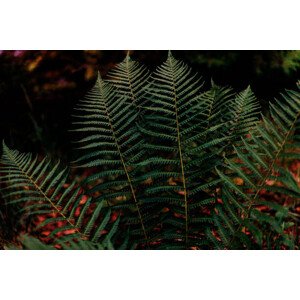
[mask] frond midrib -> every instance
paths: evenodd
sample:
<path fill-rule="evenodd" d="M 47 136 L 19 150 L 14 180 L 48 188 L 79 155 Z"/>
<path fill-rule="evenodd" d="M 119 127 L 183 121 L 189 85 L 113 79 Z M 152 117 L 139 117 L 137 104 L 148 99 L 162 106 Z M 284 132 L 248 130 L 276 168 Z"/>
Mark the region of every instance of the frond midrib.
<path fill-rule="evenodd" d="M 179 120 L 177 97 L 175 79 L 174 71 L 174 67 L 172 63 L 172 58 L 170 55 L 168 59 L 169 61 L 172 77 L 172 89 L 174 101 L 175 105 L 174 104 L 175 111 L 176 123 L 177 135 L 177 139 L 179 155 L 181 170 L 183 188 L 184 198 L 185 218 L 185 242 L 187 248 L 188 242 L 188 204 L 187 193 L 186 180 L 184 166 L 182 150 L 181 136 Z"/>
<path fill-rule="evenodd" d="M 115 133 L 115 129 L 113 125 L 107 104 L 106 100 L 105 98 L 103 102 L 104 104 L 105 110 L 106 116 L 107 116 L 110 128 L 113 135 L 113 139 L 115 140 L 115 144 L 117 148 L 124 171 L 125 172 L 128 183 L 138 214 L 138 215 L 145 239 L 148 244 L 148 238 L 145 227 L 144 223 L 140 210 L 139 203 L 137 199 L 136 195 L 132 182 L 131 178 L 128 172 L 124 157 L 122 153 L 120 144 L 117 137 Z M 99 83 L 100 94 L 103 95 L 103 83 L 101 79 L 100 78 Z"/>
<path fill-rule="evenodd" d="M 10 151 L 6 151 L 6 152 L 10 159 L 18 168 L 22 173 L 34 186 L 38 192 L 42 195 L 44 199 L 49 202 L 52 207 L 58 212 L 69 225 L 73 227 L 80 236 L 83 239 L 87 238 L 86 237 L 80 230 L 79 228 L 75 226 L 67 216 L 61 211 L 59 209 L 54 203 L 51 198 L 48 197 L 40 187 L 36 181 L 28 174 L 27 173 L 14 158 L 10 153 Z"/>

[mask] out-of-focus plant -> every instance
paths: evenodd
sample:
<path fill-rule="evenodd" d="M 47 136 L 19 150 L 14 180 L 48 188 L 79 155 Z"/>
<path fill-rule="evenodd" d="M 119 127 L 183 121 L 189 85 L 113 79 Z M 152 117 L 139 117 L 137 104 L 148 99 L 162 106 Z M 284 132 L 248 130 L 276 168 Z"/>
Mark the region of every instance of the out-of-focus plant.
<path fill-rule="evenodd" d="M 283 69 L 287 74 L 291 74 L 291 73 L 299 70 L 300 68 L 300 50 L 296 50 L 298 51 L 289 51 L 283 52 L 282 57 L 283 55 L 283 61 L 282 63 Z"/>

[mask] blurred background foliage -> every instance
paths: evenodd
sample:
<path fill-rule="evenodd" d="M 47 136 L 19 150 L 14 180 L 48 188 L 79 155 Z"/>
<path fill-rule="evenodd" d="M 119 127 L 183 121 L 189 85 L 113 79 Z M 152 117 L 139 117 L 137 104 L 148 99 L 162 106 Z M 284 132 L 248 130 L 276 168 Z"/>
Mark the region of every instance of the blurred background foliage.
<path fill-rule="evenodd" d="M 70 124 L 70 118 L 74 105 L 86 92 L 93 84 L 98 68 L 104 78 L 111 68 L 124 59 L 127 51 L 0 51 L 0 139 L 4 138 L 10 146 L 26 152 L 30 151 L 42 153 L 47 152 L 64 160 L 68 157 L 71 149 L 69 132 Z M 212 78 L 218 84 L 231 86 L 237 89 L 243 89 L 250 84 L 264 109 L 269 100 L 276 96 L 285 88 L 295 88 L 296 82 L 300 77 L 300 51 L 173 51 L 174 56 L 190 64 L 203 78 L 208 86 Z M 152 70 L 166 59 L 167 51 L 130 51 L 132 57 L 145 64 Z"/>

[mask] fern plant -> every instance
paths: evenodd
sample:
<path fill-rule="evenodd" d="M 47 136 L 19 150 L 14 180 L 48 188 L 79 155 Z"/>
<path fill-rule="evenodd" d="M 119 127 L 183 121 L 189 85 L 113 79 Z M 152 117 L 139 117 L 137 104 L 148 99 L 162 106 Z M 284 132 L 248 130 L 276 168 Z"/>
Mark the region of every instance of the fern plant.
<path fill-rule="evenodd" d="M 37 215 L 52 215 L 38 225 L 37 229 L 42 229 L 52 224 L 56 225 L 48 236 L 59 248 L 69 249 L 76 248 L 78 244 L 82 249 L 97 247 L 111 247 L 110 237 L 113 235 L 117 225 L 117 221 L 113 226 L 108 233 L 102 243 L 99 242 L 109 219 L 109 214 L 98 222 L 98 226 L 94 226 L 96 221 L 100 215 L 103 203 L 92 203 L 91 198 L 83 199 L 83 194 L 81 188 L 76 186 L 75 182 L 64 188 L 67 178 L 67 169 L 60 170 L 60 166 L 59 162 L 54 165 L 50 159 L 45 158 L 39 161 L 37 156 L 33 157 L 32 154 L 22 154 L 15 150 L 11 150 L 3 142 L 3 150 L 1 174 L 1 183 L 9 185 L 1 189 L 8 204 L 13 204 L 26 203 L 20 207 L 27 218 Z M 86 219 L 88 213 L 88 222 Z"/>
<path fill-rule="evenodd" d="M 297 236 L 299 216 L 296 209 L 300 195 L 299 183 L 286 166 L 289 161 L 299 159 L 300 105 L 300 91 L 286 91 L 281 97 L 270 104 L 270 115 L 260 116 L 259 104 L 250 87 L 238 93 L 229 87 L 221 87 L 212 82 L 210 90 L 204 90 L 202 79 L 183 62 L 176 60 L 169 51 L 167 60 L 152 73 L 128 56 L 110 72 L 106 81 L 98 74 L 95 85 L 74 108 L 72 130 L 75 160 L 70 164 L 73 169 L 82 168 L 90 173 L 83 182 L 68 182 L 67 168 L 63 169 L 49 159 L 22 153 L 9 149 L 4 142 L 0 173 L 1 190 L 7 204 L 11 204 L 34 223 L 37 216 L 45 216 L 33 231 L 34 237 L 24 236 L 23 248 L 97 249 L 299 249 L 299 240 Z M 47 227 L 47 238 L 41 238 L 40 229 Z M 276 202 L 268 198 L 269 193 L 278 195 Z"/>
<path fill-rule="evenodd" d="M 236 158 L 230 160 L 226 159 L 227 175 L 222 172 L 218 172 L 224 183 L 224 194 L 223 198 L 231 206 L 238 208 L 234 203 L 238 204 L 240 210 L 239 214 L 243 214 L 243 219 L 239 218 L 234 222 L 235 218 L 229 218 L 230 211 L 222 213 L 218 212 L 215 216 L 216 223 L 227 247 L 241 248 L 244 242 L 250 244 L 249 235 L 245 235 L 244 231 L 252 232 L 258 247 L 279 248 L 282 244 L 292 249 L 294 248 L 294 237 L 286 233 L 287 226 L 291 227 L 298 221 L 298 217 L 294 215 L 284 203 L 277 203 L 261 201 L 260 196 L 262 189 L 292 196 L 295 200 L 299 200 L 300 190 L 299 186 L 291 174 L 279 165 L 285 157 L 298 159 L 300 154 L 290 152 L 297 144 L 299 140 L 299 129 L 300 105 L 299 92 L 287 91 L 280 100 L 275 100 L 274 104 L 270 103 L 270 118 L 262 117 L 262 121 L 251 131 L 249 137 L 242 139 L 240 149 L 235 147 Z M 265 215 L 258 207 L 265 205 L 274 210 L 274 215 Z M 238 186 L 232 182 L 232 176 L 238 176 L 243 179 L 243 184 Z M 266 184 L 270 180 L 280 183 L 280 187 Z M 262 227 L 269 227 L 269 232 L 262 232 Z M 270 232 L 276 232 L 275 236 L 269 236 Z"/>

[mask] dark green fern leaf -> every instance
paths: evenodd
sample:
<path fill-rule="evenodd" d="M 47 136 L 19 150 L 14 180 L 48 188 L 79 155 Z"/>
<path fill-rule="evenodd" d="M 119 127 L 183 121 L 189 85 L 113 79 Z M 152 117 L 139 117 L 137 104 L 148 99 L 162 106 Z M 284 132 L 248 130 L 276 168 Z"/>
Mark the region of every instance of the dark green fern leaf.
<path fill-rule="evenodd" d="M 79 158 L 75 161 L 75 165 L 82 168 L 92 168 L 96 171 L 85 180 L 88 184 L 88 189 L 94 197 L 94 201 L 99 202 L 106 201 L 108 205 L 113 207 L 122 204 L 128 207 L 127 214 L 133 214 L 138 221 L 139 225 L 143 232 L 144 240 L 148 239 L 144 220 L 140 210 L 140 206 L 136 188 L 136 165 L 145 156 L 141 146 L 143 142 L 135 124 L 139 110 L 133 101 L 128 101 L 127 91 L 125 96 L 120 96 L 111 84 L 104 82 L 99 75 L 96 84 L 83 100 L 80 101 L 76 108 L 77 114 L 74 116 L 77 121 L 72 122 L 75 127 L 74 132 L 83 134 L 81 139 L 76 141 L 80 153 Z M 137 68 L 135 63 L 131 64 L 127 56 L 125 64 L 129 64 L 129 71 L 130 75 Z M 118 70 L 124 68 L 123 63 Z M 134 203 L 134 210 L 131 208 Z"/>
<path fill-rule="evenodd" d="M 145 139 L 144 148 L 150 158 L 141 162 L 151 173 L 151 185 L 145 190 L 146 194 L 143 202 L 156 203 L 157 211 L 167 209 L 169 213 L 161 213 L 158 220 L 162 225 L 164 229 L 177 234 L 180 232 L 181 238 L 176 239 L 176 244 L 183 243 L 183 247 L 188 248 L 193 246 L 192 240 L 195 234 L 201 236 L 203 225 L 196 222 L 200 210 L 196 209 L 195 203 L 212 197 L 207 192 L 205 185 L 213 185 L 207 175 L 210 169 L 214 169 L 215 163 L 213 159 L 205 162 L 205 156 L 208 157 L 212 145 L 216 146 L 227 138 L 214 138 L 216 131 L 220 128 L 220 124 L 203 131 L 203 110 L 200 99 L 202 84 L 197 74 L 193 74 L 190 68 L 182 62 L 176 60 L 170 52 L 167 61 L 161 65 L 151 76 L 146 97 L 150 106 L 144 107 L 145 111 L 143 126 L 138 126 Z M 190 205 L 194 205 L 194 212 L 190 210 Z M 164 240 L 166 235 L 157 237 Z M 203 140 L 207 135 L 211 136 L 207 140 Z M 216 153 L 211 154 L 216 160 Z M 166 243 L 174 242 L 173 238 Z M 191 231 L 195 226 L 199 231 L 195 230 Z M 198 187 L 202 183 L 203 187 Z"/>
<path fill-rule="evenodd" d="M 243 205 L 244 212 L 240 216 L 241 225 L 238 226 L 231 235 L 230 244 L 237 240 L 238 236 L 244 228 L 243 220 L 249 219 L 247 229 L 256 225 L 267 230 L 269 227 L 278 234 L 272 237 L 268 236 L 268 247 L 277 243 L 277 247 L 286 246 L 292 248 L 294 247 L 292 236 L 283 231 L 283 222 L 289 222 L 290 217 L 288 213 L 284 219 L 279 219 L 274 215 L 265 214 L 258 209 L 262 203 L 260 197 L 262 190 L 274 190 L 274 188 L 268 186 L 267 182 L 271 180 L 275 180 L 282 183 L 284 187 L 276 190 L 279 192 L 290 195 L 292 190 L 294 197 L 299 190 L 298 186 L 287 171 L 277 165 L 285 155 L 286 146 L 292 143 L 296 134 L 298 124 L 300 115 L 300 92 L 289 92 L 283 97 L 281 103 L 277 100 L 270 106 L 271 118 L 263 117 L 263 122 L 250 132 L 250 137 L 242 140 L 242 149 L 236 149 L 237 159 L 226 160 L 228 170 L 226 173 L 218 171 L 220 176 L 224 183 L 230 190 L 230 192 L 236 203 Z M 233 177 L 239 178 L 239 186 L 234 182 Z M 277 207 L 280 212 L 283 203 L 279 203 Z M 216 224 L 219 229 L 221 224 Z M 267 239 L 266 234 L 263 238 Z"/>
<path fill-rule="evenodd" d="M 127 97 L 129 103 L 132 103 L 140 110 L 142 106 L 145 106 L 146 104 L 144 100 L 145 89 L 147 85 L 147 80 L 149 79 L 150 73 L 144 66 L 137 62 L 131 59 L 128 52 L 126 57 L 123 62 L 119 63 L 114 69 L 109 72 L 108 77 L 109 77 L 108 81 L 112 83 L 117 89 L 119 94 L 123 97 Z"/>
<path fill-rule="evenodd" d="M 67 181 L 68 174 L 66 169 L 61 170 L 59 162 L 54 165 L 51 160 L 47 158 L 40 161 L 37 156 L 34 157 L 30 154 L 25 154 L 9 149 L 3 142 L 3 155 L 1 161 L 2 166 L 1 168 L 0 183 L 5 186 L 2 190 L 7 204 L 13 204 L 18 203 L 22 204 L 21 210 L 26 218 L 40 215 L 45 216 L 44 221 L 38 224 L 37 229 L 38 231 L 44 228 L 53 228 L 48 225 L 55 225 L 48 237 L 53 240 L 53 243 L 59 244 L 63 247 L 70 247 L 70 244 L 79 244 L 79 249 L 87 241 L 91 239 L 92 233 L 98 237 L 92 240 L 96 244 L 100 242 L 102 235 L 105 241 L 106 236 L 102 234 L 103 229 L 108 229 L 108 227 L 102 228 L 98 231 L 96 223 L 103 218 L 102 211 L 102 203 L 92 203 L 90 198 L 85 197 L 80 187 L 76 187 L 74 183 L 68 186 Z M 108 243 L 107 239 L 103 247 Z"/>

